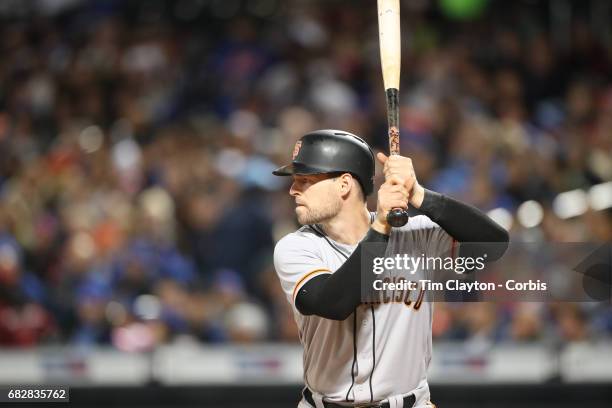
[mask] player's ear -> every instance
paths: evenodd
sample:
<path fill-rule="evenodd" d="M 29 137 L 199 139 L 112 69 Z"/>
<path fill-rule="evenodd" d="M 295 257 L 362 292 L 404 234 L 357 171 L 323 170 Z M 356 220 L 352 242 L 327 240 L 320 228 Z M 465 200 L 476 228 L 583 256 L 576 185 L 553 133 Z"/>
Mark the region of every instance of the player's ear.
<path fill-rule="evenodd" d="M 353 187 L 353 180 L 354 180 L 351 174 L 347 173 L 343 173 L 343 174 L 339 176 L 340 190 L 342 196 L 346 196 L 349 194 Z"/>

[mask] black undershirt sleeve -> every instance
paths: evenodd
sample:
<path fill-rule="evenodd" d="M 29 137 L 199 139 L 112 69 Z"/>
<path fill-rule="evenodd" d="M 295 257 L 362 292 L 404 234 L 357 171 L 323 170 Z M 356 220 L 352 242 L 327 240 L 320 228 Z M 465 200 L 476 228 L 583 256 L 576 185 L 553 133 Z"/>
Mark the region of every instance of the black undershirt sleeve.
<path fill-rule="evenodd" d="M 371 228 L 366 236 L 340 268 L 332 274 L 320 275 L 313 278 L 303 285 L 296 296 L 295 303 L 296 308 L 304 315 L 315 315 L 334 320 L 344 320 L 350 316 L 355 309 L 361 302 L 361 265 L 371 265 L 374 257 L 384 257 L 386 245 L 375 245 L 363 246 L 369 243 L 387 244 L 389 236 L 381 234 Z"/>
<path fill-rule="evenodd" d="M 461 243 L 459 255 L 463 257 L 477 257 L 487 254 L 486 261 L 489 262 L 499 259 L 507 249 L 509 238 L 508 232 L 482 212 L 474 207 L 449 197 L 426 189 L 423 202 L 418 211 L 428 217 L 435 222 L 457 241 Z"/>

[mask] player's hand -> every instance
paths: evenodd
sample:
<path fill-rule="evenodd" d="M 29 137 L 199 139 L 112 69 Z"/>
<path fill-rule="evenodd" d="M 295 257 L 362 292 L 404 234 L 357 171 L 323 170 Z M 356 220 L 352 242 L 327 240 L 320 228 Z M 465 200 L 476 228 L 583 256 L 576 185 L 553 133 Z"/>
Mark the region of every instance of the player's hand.
<path fill-rule="evenodd" d="M 396 175 L 392 175 L 383 183 L 378 191 L 377 198 L 377 213 L 373 228 L 379 232 L 386 234 L 390 233 L 390 227 L 387 223 L 387 215 L 390 210 L 394 208 L 398 208 L 407 209 L 408 205 L 409 193 L 402 179 Z"/>
<path fill-rule="evenodd" d="M 386 156 L 385 154 L 379 152 L 376 157 L 382 165 L 383 163 L 383 172 L 386 180 L 388 181 L 392 179 L 399 180 L 405 187 L 408 191 L 410 205 L 416 208 L 420 208 L 424 197 L 424 190 L 417 180 L 412 162 L 410 158 L 399 155 Z"/>

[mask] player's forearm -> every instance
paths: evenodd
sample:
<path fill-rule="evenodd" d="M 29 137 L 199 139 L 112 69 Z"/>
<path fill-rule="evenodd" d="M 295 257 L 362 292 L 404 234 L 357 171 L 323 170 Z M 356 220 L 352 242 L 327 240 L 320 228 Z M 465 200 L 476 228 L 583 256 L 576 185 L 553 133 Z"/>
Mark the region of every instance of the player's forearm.
<path fill-rule="evenodd" d="M 361 302 L 361 291 L 362 277 L 368 277 L 373 274 L 361 274 L 362 265 L 371 265 L 374 257 L 384 257 L 388 236 L 371 229 L 366 236 L 341 267 L 332 274 L 317 276 L 306 283 L 298 292 L 295 302 L 296 308 L 304 315 L 315 315 L 334 320 L 344 320 L 349 317 Z"/>
<path fill-rule="evenodd" d="M 478 253 L 486 253 L 489 261 L 500 258 L 506 250 L 509 237 L 508 232 L 492 220 L 485 214 L 476 208 L 447 196 L 426 189 L 424 197 L 419 210 L 443 228 L 448 234 L 461 243 L 480 243 L 462 246 L 462 255 L 466 255 L 466 251 L 474 255 Z"/>

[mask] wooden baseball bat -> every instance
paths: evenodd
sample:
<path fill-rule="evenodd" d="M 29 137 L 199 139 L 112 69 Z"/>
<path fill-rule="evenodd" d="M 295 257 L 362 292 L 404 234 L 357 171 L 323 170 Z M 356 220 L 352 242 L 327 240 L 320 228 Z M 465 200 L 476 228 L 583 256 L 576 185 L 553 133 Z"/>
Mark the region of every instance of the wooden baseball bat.
<path fill-rule="evenodd" d="M 383 80 L 386 96 L 390 155 L 396 155 L 400 154 L 399 111 L 399 90 L 401 59 L 400 7 L 399 0 L 378 0 L 377 4 L 379 31 L 380 52 Z M 408 212 L 400 208 L 395 208 L 388 213 L 387 220 L 392 227 L 400 227 L 406 224 L 408 217 Z"/>

